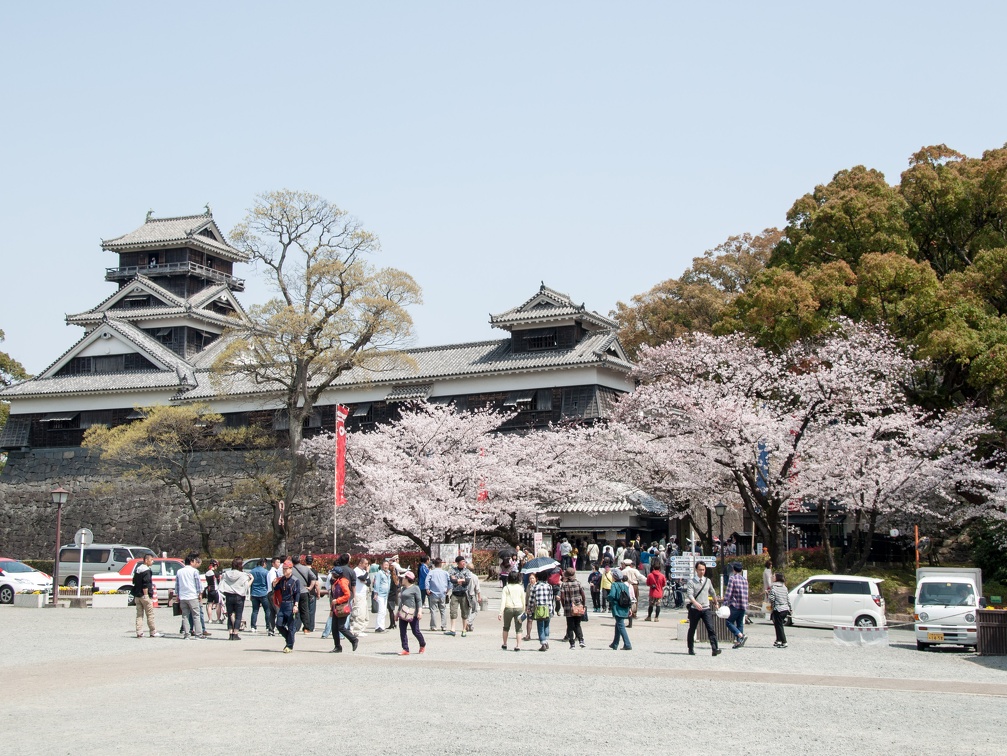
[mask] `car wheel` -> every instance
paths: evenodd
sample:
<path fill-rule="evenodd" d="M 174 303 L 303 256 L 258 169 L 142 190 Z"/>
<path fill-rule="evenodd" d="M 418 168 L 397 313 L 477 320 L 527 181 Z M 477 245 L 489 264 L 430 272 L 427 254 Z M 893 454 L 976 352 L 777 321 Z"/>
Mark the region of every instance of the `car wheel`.
<path fill-rule="evenodd" d="M 78 584 L 78 580 L 76 576 L 70 576 L 65 579 L 64 586 L 71 588 L 76 588 Z"/>
<path fill-rule="evenodd" d="M 929 644 L 917 640 L 916 645 L 918 651 L 925 651 L 929 649 Z"/>
<path fill-rule="evenodd" d="M 792 615 L 788 615 L 785 620 L 785 625 L 791 627 L 793 626 L 793 619 Z"/>
<path fill-rule="evenodd" d="M 877 625 L 876 621 L 871 617 L 866 615 L 862 615 L 856 619 L 854 623 L 856 627 L 876 627 Z"/>
<path fill-rule="evenodd" d="M 131 594 L 132 586 L 124 586 L 119 588 L 119 592 L 127 594 L 127 605 L 131 607 L 135 605 L 135 597 Z"/>
<path fill-rule="evenodd" d="M 14 590 L 12 586 L 8 585 L 0 586 L 0 603 L 5 604 L 13 604 Z"/>

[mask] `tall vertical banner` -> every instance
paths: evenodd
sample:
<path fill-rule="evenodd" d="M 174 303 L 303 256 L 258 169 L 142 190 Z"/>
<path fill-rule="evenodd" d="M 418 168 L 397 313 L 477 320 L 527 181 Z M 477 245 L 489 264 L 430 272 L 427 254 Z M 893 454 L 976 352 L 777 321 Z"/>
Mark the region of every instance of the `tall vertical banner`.
<path fill-rule="evenodd" d="M 338 507 L 347 504 L 344 493 L 345 483 L 345 463 L 346 441 L 345 421 L 348 416 L 349 411 L 347 407 L 338 404 L 336 411 L 335 473 L 335 495 L 334 506 Z"/>
<path fill-rule="evenodd" d="M 334 470 L 334 553 L 338 554 L 337 525 L 338 507 L 346 504 L 346 499 L 344 494 L 345 482 L 345 464 L 346 438 L 345 421 L 349 413 L 349 409 L 342 405 L 337 405 L 336 412 L 336 428 Z"/>

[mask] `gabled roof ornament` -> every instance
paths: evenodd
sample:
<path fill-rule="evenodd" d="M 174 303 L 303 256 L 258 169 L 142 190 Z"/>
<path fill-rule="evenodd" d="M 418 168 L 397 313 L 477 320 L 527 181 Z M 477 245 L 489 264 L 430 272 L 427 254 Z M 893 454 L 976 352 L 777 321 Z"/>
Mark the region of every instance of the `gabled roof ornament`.
<path fill-rule="evenodd" d="M 210 216 L 212 215 L 211 208 L 209 202 L 207 202 L 204 207 L 205 207 L 205 214 L 206 216 Z"/>
<path fill-rule="evenodd" d="M 154 211 L 153 209 L 149 209 L 146 215 L 145 222 L 150 222 L 152 219 L 152 214 L 153 216 Z"/>

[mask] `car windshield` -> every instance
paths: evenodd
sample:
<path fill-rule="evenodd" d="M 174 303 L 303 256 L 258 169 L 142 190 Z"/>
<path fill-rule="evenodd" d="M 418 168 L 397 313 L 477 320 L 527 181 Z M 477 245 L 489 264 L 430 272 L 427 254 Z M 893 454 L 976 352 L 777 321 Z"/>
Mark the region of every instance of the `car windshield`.
<path fill-rule="evenodd" d="M 962 583 L 929 583 L 923 585 L 920 591 L 919 604 L 954 606 L 975 606 L 975 597 L 971 585 Z"/>
<path fill-rule="evenodd" d="M 29 573 L 34 571 L 34 569 L 24 563 L 16 561 L 2 561 L 0 564 L 0 570 L 10 573 Z"/>

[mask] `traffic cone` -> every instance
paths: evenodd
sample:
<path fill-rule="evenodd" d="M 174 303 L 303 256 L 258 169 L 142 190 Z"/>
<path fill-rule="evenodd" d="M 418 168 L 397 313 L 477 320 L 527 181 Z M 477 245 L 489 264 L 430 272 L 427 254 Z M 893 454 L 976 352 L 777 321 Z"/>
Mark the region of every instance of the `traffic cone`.
<path fill-rule="evenodd" d="M 152 608 L 159 608 L 158 597 L 158 592 L 155 588 L 152 592 Z"/>

